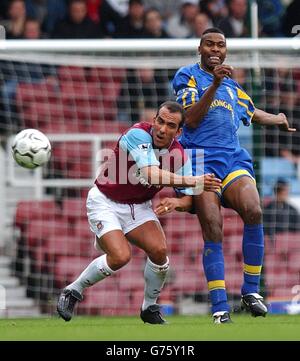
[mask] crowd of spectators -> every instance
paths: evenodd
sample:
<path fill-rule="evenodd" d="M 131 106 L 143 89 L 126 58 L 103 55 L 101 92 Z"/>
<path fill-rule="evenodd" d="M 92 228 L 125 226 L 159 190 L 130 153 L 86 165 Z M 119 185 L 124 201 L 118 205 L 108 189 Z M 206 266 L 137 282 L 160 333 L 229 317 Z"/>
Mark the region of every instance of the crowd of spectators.
<path fill-rule="evenodd" d="M 163 1 L 147 0 L 2 0 L 0 6 L 0 24 L 6 28 L 7 39 L 29 39 L 44 38 L 48 39 L 137 38 L 199 38 L 204 30 L 211 26 L 217 26 L 222 29 L 227 37 L 250 37 L 250 12 L 249 1 L 245 0 L 167 0 Z M 296 0 L 258 0 L 259 28 L 260 36 L 271 37 L 296 36 L 294 25 L 297 25 L 297 16 L 300 12 L 300 2 Z"/>

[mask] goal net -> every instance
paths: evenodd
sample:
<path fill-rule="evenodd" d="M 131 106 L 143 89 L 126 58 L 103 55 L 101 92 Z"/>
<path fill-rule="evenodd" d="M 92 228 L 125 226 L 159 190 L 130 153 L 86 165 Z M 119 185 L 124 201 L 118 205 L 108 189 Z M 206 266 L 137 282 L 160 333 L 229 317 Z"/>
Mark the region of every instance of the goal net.
<path fill-rule="evenodd" d="M 159 104 L 168 99 L 174 99 L 171 81 L 178 67 L 200 61 L 197 54 L 198 40 L 177 40 L 153 40 L 133 41 L 120 40 L 88 41 L 12 41 L 5 44 L 0 54 L 1 91 L 0 100 L 0 123 L 2 146 L 0 152 L 0 204 L 1 208 L 0 235 L 0 284 L 5 289 L 6 301 L 4 315 L 27 314 L 30 309 L 37 313 L 54 313 L 58 292 L 77 277 L 98 253 L 93 247 L 93 236 L 88 227 L 85 205 L 86 195 L 96 176 L 102 150 L 113 147 L 122 131 L 139 121 L 151 121 Z M 300 210 L 299 158 L 300 152 L 299 131 L 292 135 L 281 132 L 276 128 L 246 127 L 242 125 L 239 131 L 241 145 L 247 149 L 253 157 L 264 213 L 267 217 L 262 290 L 276 313 L 283 299 L 293 312 L 297 306 L 295 299 L 300 281 L 300 225 L 287 208 L 283 217 L 274 217 L 274 212 L 266 209 L 274 194 L 274 186 L 280 177 L 289 183 L 288 203 Z M 234 67 L 233 76 L 253 99 L 257 107 L 273 113 L 285 112 L 292 126 L 300 127 L 300 79 L 299 42 L 285 39 L 228 40 L 229 53 L 227 63 Z M 191 313 L 208 312 L 208 292 L 201 261 L 203 243 L 201 229 L 195 215 L 175 212 L 160 219 L 168 242 L 171 270 L 159 300 L 166 312 Z M 113 276 L 86 290 L 84 300 L 78 307 L 79 314 L 129 315 L 138 313 L 143 299 L 145 254 L 133 246 L 131 262 Z M 229 209 L 223 209 L 224 229 L 225 278 L 230 301 L 234 309 L 238 302 L 242 280 L 242 244 L 243 224 L 238 214 Z M 48 165 L 32 171 L 21 168 L 13 161 L 10 149 L 11 139 L 19 130 L 33 127 L 45 133 L 52 143 L 52 158 Z M 165 188 L 154 201 L 173 194 L 172 190 Z M 280 310 L 287 313 L 286 303 Z"/>

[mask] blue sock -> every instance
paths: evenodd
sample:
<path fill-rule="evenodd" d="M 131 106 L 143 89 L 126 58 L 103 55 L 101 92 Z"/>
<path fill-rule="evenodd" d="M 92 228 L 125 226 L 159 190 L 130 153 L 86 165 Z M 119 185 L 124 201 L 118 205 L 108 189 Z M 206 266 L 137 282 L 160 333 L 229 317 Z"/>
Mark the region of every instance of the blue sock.
<path fill-rule="evenodd" d="M 224 271 L 224 260 L 222 247 L 222 243 L 207 242 L 207 240 L 204 244 L 203 257 L 203 264 L 204 270 L 208 284 L 208 288 L 210 295 L 212 306 L 212 313 L 223 311 L 228 311 L 229 313 L 230 308 L 227 302 L 227 296 L 225 288 Z"/>
<path fill-rule="evenodd" d="M 264 250 L 264 236 L 262 223 L 257 225 L 244 225 L 243 246 L 243 250 L 244 264 L 243 268 L 244 272 L 244 282 L 241 291 L 242 295 L 250 293 L 258 293 L 259 289 L 260 277 L 263 260 Z"/>

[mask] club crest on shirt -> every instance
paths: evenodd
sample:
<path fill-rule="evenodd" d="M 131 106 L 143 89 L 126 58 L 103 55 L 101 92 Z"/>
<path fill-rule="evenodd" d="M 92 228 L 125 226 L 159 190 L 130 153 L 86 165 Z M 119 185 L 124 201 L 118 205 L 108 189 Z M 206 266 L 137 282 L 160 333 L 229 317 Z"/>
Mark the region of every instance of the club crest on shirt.
<path fill-rule="evenodd" d="M 231 88 L 227 86 L 226 85 L 226 89 L 228 93 L 232 100 L 234 99 L 234 95 Z"/>
<path fill-rule="evenodd" d="M 147 152 L 149 149 L 151 145 L 151 143 L 142 143 L 144 144 L 139 144 L 138 147 L 140 150 Z"/>

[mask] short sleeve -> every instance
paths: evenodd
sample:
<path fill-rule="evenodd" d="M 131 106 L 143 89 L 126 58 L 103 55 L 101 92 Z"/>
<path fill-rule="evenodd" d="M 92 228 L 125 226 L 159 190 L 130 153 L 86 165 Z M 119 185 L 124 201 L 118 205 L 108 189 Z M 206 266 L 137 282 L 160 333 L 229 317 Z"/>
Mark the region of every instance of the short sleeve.
<path fill-rule="evenodd" d="M 249 126 L 251 123 L 252 118 L 254 114 L 255 108 L 255 107 L 252 100 L 243 89 L 239 86 L 236 87 L 237 91 L 237 111 L 239 118 L 243 123 L 245 126 Z"/>
<path fill-rule="evenodd" d="M 184 176 L 191 176 L 193 175 L 191 162 L 189 158 L 187 157 L 185 162 L 183 166 L 175 172 L 177 175 Z M 193 195 L 193 188 L 191 187 L 186 188 L 182 187 L 173 188 L 178 196 L 178 193 L 181 193 L 185 195 Z"/>
<path fill-rule="evenodd" d="M 176 96 L 176 101 L 185 109 L 191 106 L 199 100 L 199 95 L 196 81 L 194 77 L 191 73 L 188 68 L 182 68 L 177 71 L 173 80 L 173 86 L 174 92 Z"/>
<path fill-rule="evenodd" d="M 153 151 L 152 139 L 151 135 L 142 129 L 131 129 L 125 134 L 121 138 L 119 144 L 122 149 L 128 151 L 139 168 L 150 166 L 159 166 L 160 164 L 156 157 L 154 150 Z"/>

